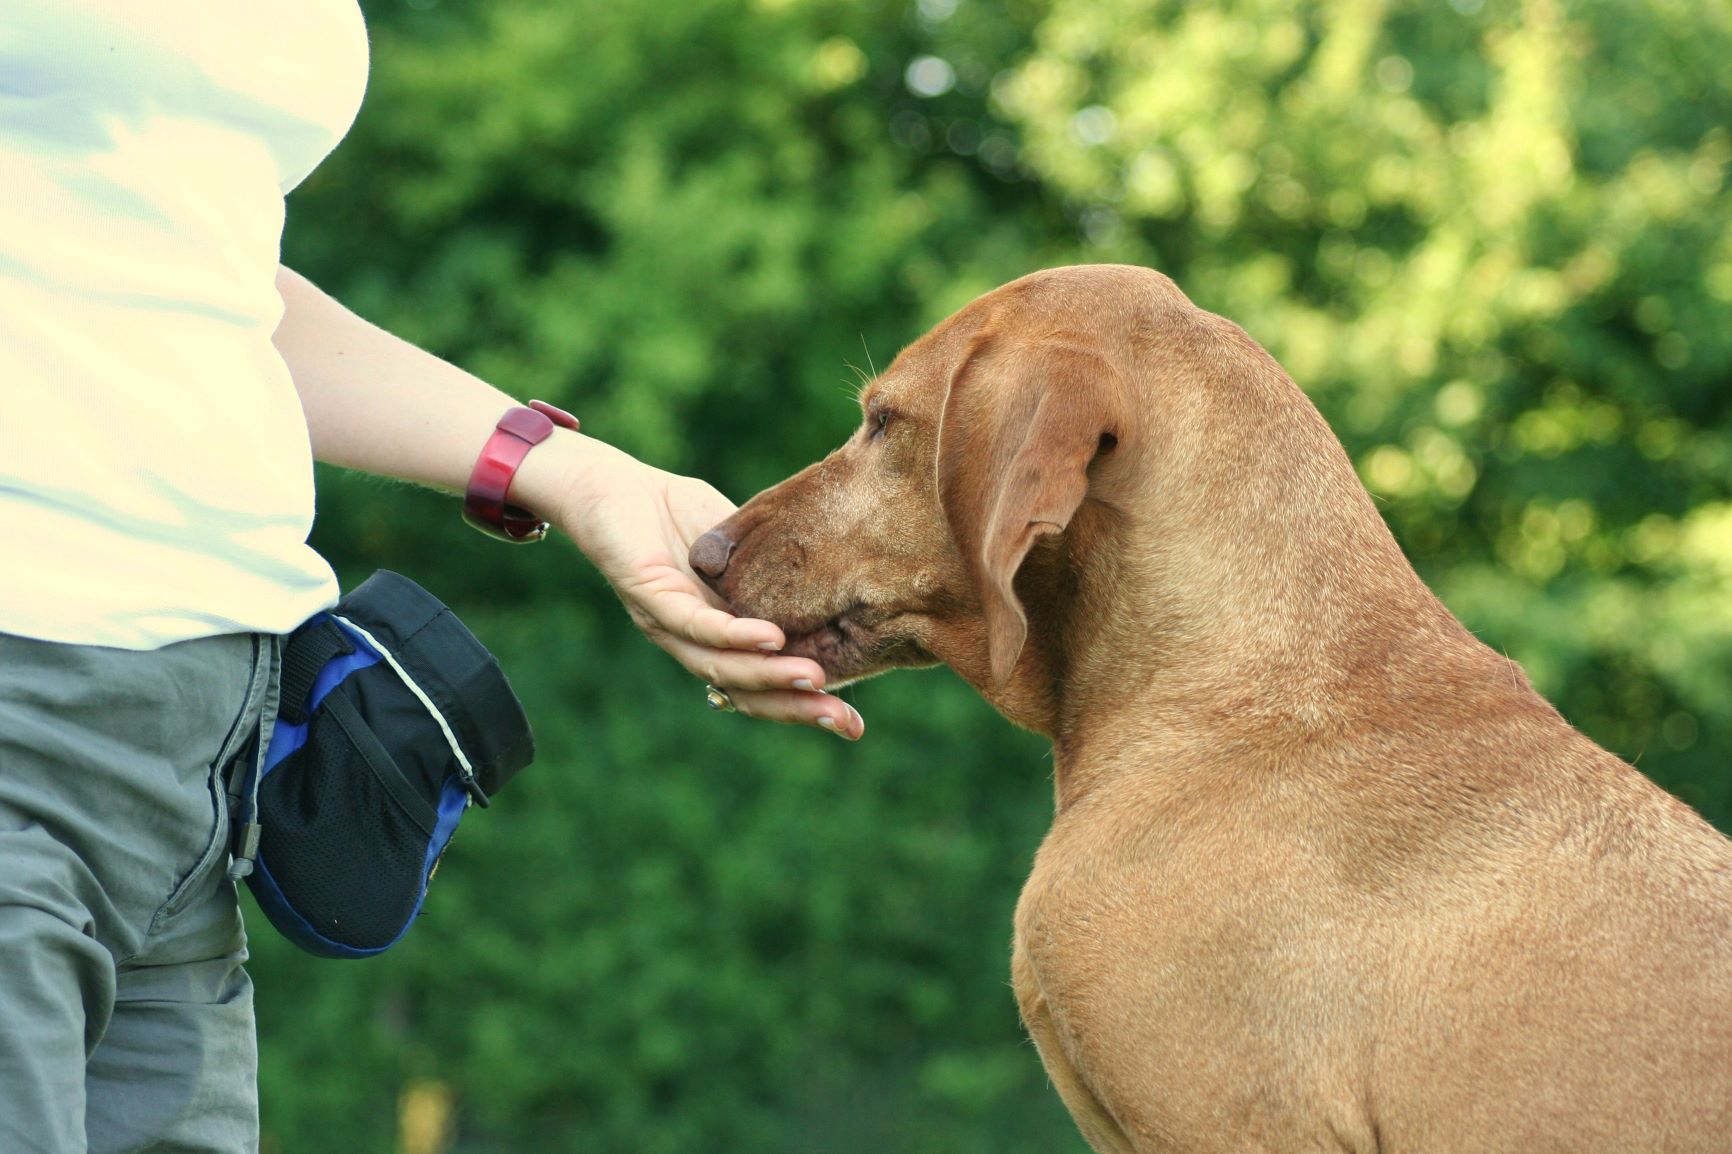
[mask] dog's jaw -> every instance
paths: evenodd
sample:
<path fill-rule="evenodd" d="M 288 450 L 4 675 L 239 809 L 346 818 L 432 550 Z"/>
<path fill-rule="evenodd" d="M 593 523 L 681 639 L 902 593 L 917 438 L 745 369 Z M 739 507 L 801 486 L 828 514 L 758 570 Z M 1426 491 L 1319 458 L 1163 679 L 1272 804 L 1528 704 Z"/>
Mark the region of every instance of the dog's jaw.
<path fill-rule="evenodd" d="M 849 633 L 848 611 L 845 610 L 815 625 L 799 626 L 781 623 L 786 640 L 782 653 L 789 656 L 805 657 L 815 661 L 825 670 L 827 679 L 833 684 L 854 662 L 853 645 Z"/>
<path fill-rule="evenodd" d="M 907 621 L 908 615 L 878 609 L 855 602 L 844 609 L 820 620 L 783 621 L 770 614 L 767 618 L 782 628 L 786 639 L 782 655 L 804 657 L 816 661 L 825 671 L 827 687 L 832 689 L 868 678 L 891 669 L 937 665 L 938 659 L 927 652 L 918 640 L 894 627 Z M 736 604 L 736 612 L 746 612 Z"/>

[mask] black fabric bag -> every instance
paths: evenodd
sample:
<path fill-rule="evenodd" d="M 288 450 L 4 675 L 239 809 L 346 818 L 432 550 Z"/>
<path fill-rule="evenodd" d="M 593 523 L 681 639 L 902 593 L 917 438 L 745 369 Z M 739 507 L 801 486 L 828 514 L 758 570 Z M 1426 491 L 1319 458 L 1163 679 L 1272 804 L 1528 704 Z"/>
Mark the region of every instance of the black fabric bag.
<path fill-rule="evenodd" d="M 245 788 L 237 865 L 272 925 L 303 949 L 328 957 L 371 957 L 399 941 L 421 909 L 430 879 L 464 812 L 471 804 L 488 805 L 490 796 L 533 759 L 533 738 L 524 711 L 495 659 L 445 605 L 411 580 L 381 569 L 328 612 L 316 615 L 287 638 L 283 656 L 279 713 L 259 777 Z"/>

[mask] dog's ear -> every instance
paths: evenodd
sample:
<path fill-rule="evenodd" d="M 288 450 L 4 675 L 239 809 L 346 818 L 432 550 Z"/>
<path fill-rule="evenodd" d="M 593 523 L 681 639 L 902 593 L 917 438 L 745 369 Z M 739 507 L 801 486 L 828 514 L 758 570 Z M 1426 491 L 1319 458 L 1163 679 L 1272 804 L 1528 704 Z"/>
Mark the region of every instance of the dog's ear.
<path fill-rule="evenodd" d="M 1038 535 L 1063 532 L 1088 492 L 1090 465 L 1098 454 L 1118 443 L 1122 397 L 1118 375 L 1101 356 L 1056 340 L 1008 347 L 1008 342 L 985 335 L 977 338 L 951 376 L 938 437 L 938 490 L 947 520 L 982 598 L 992 677 L 998 686 L 1006 683 L 1027 639 L 1027 617 L 1014 589 L 1014 578 Z"/>

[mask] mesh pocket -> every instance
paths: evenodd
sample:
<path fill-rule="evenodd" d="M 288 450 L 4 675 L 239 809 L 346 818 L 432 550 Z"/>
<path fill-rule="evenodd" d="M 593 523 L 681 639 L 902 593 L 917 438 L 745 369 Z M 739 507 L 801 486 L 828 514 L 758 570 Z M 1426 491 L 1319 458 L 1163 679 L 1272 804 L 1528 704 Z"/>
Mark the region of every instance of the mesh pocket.
<path fill-rule="evenodd" d="M 313 930 L 333 942 L 361 949 L 380 948 L 395 940 L 414 913 L 424 886 L 423 873 L 435 818 L 432 808 L 415 796 L 393 761 L 369 731 L 340 723 L 328 708 L 312 722 L 306 744 L 277 765 L 260 783 L 261 855 L 274 881 Z M 409 808 L 418 802 L 424 809 L 416 814 Z"/>

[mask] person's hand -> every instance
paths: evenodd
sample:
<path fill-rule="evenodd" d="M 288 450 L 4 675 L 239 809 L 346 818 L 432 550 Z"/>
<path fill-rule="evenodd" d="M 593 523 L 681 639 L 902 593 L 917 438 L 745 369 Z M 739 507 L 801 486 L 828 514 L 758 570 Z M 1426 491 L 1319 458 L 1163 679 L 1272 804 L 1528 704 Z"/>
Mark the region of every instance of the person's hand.
<path fill-rule="evenodd" d="M 697 677 L 726 692 L 740 713 L 783 722 L 814 725 L 855 741 L 864 734 L 864 721 L 849 704 L 823 692 L 824 672 L 814 660 L 776 654 L 786 642 L 782 631 L 771 622 L 732 616 L 688 568 L 687 555 L 693 540 L 733 512 L 734 505 L 707 483 L 658 470 L 602 443 L 585 440 L 591 457 L 572 480 L 565 499 L 545 512 L 602 571 L 644 633 Z"/>

